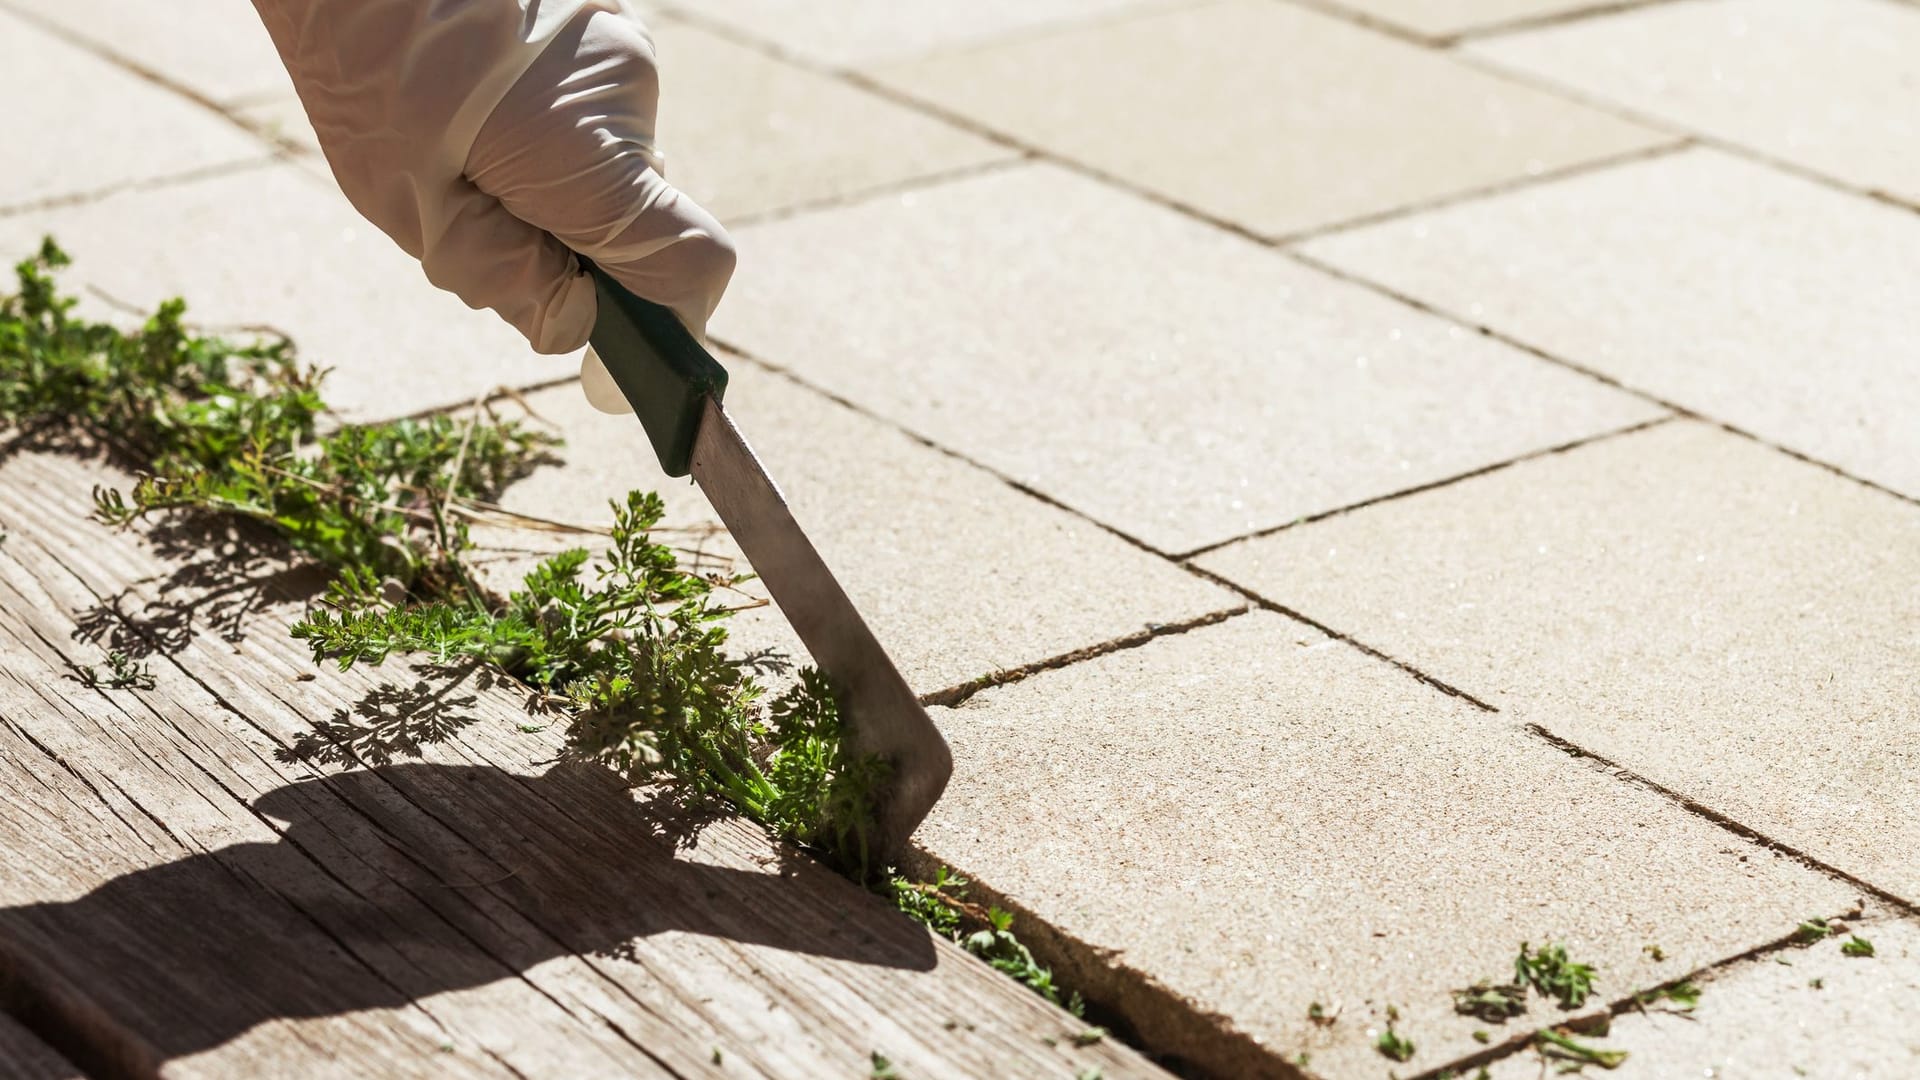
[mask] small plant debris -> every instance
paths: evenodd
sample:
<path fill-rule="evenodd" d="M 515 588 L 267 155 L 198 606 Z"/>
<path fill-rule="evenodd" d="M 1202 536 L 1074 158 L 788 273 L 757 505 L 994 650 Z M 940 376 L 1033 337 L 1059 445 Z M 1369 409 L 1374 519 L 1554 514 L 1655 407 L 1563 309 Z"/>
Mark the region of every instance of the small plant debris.
<path fill-rule="evenodd" d="M 1618 1068 L 1628 1057 L 1628 1052 L 1621 1050 L 1609 1050 L 1580 1043 L 1570 1036 L 1551 1029 L 1540 1029 L 1535 1036 L 1536 1044 L 1543 1056 L 1559 1058 L 1583 1064 L 1594 1064 L 1606 1069 Z"/>
<path fill-rule="evenodd" d="M 1644 1010 L 1646 1006 L 1661 1002 L 1669 1003 L 1672 1007 L 1672 1011 L 1689 1012 L 1697 1007 L 1700 995 L 1700 987 L 1690 981 L 1683 981 L 1676 984 L 1641 993 L 1636 996 L 1636 1003 Z"/>
<path fill-rule="evenodd" d="M 1841 945 L 1841 952 L 1848 957 L 1862 958 L 1873 957 L 1875 953 L 1875 948 L 1869 940 L 1854 934 L 1850 939 Z"/>
<path fill-rule="evenodd" d="M 1795 944 L 1810 945 L 1831 936 L 1835 931 L 1827 919 L 1817 917 L 1807 919 L 1799 924 L 1791 939 Z"/>
<path fill-rule="evenodd" d="M 1642 952 L 1655 962 L 1662 962 L 1667 958 L 1662 947 L 1656 944 L 1647 944 L 1642 947 Z"/>
<path fill-rule="evenodd" d="M 1509 1018 L 1525 1014 L 1527 987 L 1524 983 L 1492 983 L 1486 979 L 1466 988 L 1453 991 L 1454 1006 L 1457 1013 L 1476 1017 L 1491 1023 L 1503 1023 Z"/>
<path fill-rule="evenodd" d="M 902 1076 L 891 1061 L 879 1051 L 873 1051 L 870 1055 L 871 1070 L 868 1080 L 902 1080 Z"/>
<path fill-rule="evenodd" d="M 977 956 L 1055 1004 L 1063 1003 L 1050 969 L 1038 963 L 1012 931 L 1014 916 L 998 907 L 983 907 L 966 899 L 968 880 L 941 866 L 931 882 L 917 882 L 903 876 L 891 876 L 879 882 L 878 891 L 890 898 L 898 909 Z M 1064 1007 L 1077 1017 L 1085 1008 L 1077 992 L 1065 1000 Z"/>
<path fill-rule="evenodd" d="M 1574 1009 L 1583 1005 L 1591 993 L 1596 980 L 1595 969 L 1589 965 L 1571 962 L 1563 944 L 1551 944 L 1533 952 L 1527 943 L 1522 943 L 1514 964 L 1514 983 L 1524 985 L 1530 985 L 1544 995 L 1555 999 L 1563 1009 Z"/>
<path fill-rule="evenodd" d="M 1471 1033 L 1471 1037 L 1478 1043 L 1485 1045 L 1491 1043 L 1491 1034 L 1487 1031 L 1483 1029 L 1476 1029 Z"/>
<path fill-rule="evenodd" d="M 1416 1051 L 1415 1042 L 1396 1032 L 1390 1021 L 1376 1041 L 1376 1048 L 1378 1052 L 1392 1060 L 1403 1063 L 1411 1059 Z"/>
<path fill-rule="evenodd" d="M 93 665 L 78 666 L 72 678 L 91 689 L 121 689 L 154 690 L 157 684 L 145 661 L 140 661 L 119 650 L 110 650 L 106 658 L 108 670 L 104 675 Z"/>
<path fill-rule="evenodd" d="M 1817 989 L 1824 989 L 1824 978 L 1817 977 L 1812 979 L 1808 983 L 1809 988 Z"/>
<path fill-rule="evenodd" d="M 1075 1080 L 1103 1080 L 1103 1073 L 1101 1068 L 1097 1067 L 1086 1067 L 1076 1072 L 1075 1076 Z"/>
<path fill-rule="evenodd" d="M 1078 1047 L 1088 1047 L 1102 1042 L 1106 1037 L 1108 1033 L 1105 1028 L 1096 1026 L 1087 1028 L 1076 1034 L 1073 1038 L 1074 1045 Z"/>
<path fill-rule="evenodd" d="M 1309 1006 L 1307 1013 L 1308 1018 L 1314 1025 L 1322 1027 L 1329 1027 L 1336 1023 L 1341 1009 L 1337 1006 L 1330 1009 L 1318 1001 L 1314 1001 Z"/>

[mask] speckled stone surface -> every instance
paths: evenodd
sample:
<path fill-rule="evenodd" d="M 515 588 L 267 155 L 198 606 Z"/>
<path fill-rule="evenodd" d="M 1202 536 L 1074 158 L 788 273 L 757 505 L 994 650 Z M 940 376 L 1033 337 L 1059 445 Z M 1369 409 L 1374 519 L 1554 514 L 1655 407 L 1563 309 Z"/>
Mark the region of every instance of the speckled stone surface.
<path fill-rule="evenodd" d="M 1621 381 L 1912 496 L 1920 497 L 1920 370 L 1913 343 L 1920 334 L 1920 217 L 1710 150 L 1692 150 L 1323 239 L 1307 246 L 1307 254 Z"/>
<path fill-rule="evenodd" d="M 722 22 L 737 32 L 819 63 L 841 65 L 960 48 L 1002 38 L 1014 38 L 1100 20 L 1125 11 L 1168 4 L 1178 0 L 977 0 L 964 4 L 901 3 L 897 0 L 701 0 L 682 5 L 684 9 Z"/>
<path fill-rule="evenodd" d="M 227 121 L 42 30 L 0 8 L 0 98 L 17 104 L 0 109 L 0 143 L 5 146 L 5 164 L 0 169 L 0 209 L 56 198 L 94 193 L 133 183 L 267 156 L 270 148 Z M 18 103 L 56 97 L 59 108 L 19 107 Z M 8 249 L 7 266 L 27 253 L 17 242 Z"/>
<path fill-rule="evenodd" d="M 73 35 L 224 106 L 241 104 L 278 93 L 291 93 L 293 88 L 270 38 L 249 0 L 25 0 L 9 0 L 10 5 L 32 13 Z"/>
<path fill-rule="evenodd" d="M 1920 833 L 1920 507 L 1715 428 L 1678 421 L 1222 550 L 1201 560 L 1206 567 L 1505 710 L 1514 720 L 1535 723 L 1788 845 L 1908 898 L 1920 898 L 1920 865 L 1910 856 Z"/>
<path fill-rule="evenodd" d="M 1332 4 L 1361 16 L 1429 38 L 1443 38 L 1471 31 L 1491 29 L 1518 22 L 1576 13 L 1609 2 L 1605 0 L 1331 0 Z"/>
<path fill-rule="evenodd" d="M 1920 84 L 1913 77 L 1915 55 L 1920 54 L 1920 7 L 1886 0 L 1690 0 L 1650 5 L 1624 14 L 1473 43 L 1470 51 L 1500 66 L 1745 146 L 1847 182 L 1920 202 Z"/>
<path fill-rule="evenodd" d="M 1842 1080 L 1920 1076 L 1920 1028 L 1912 1022 L 1920 1007 L 1920 929 L 1912 921 L 1880 918 L 1853 924 L 1853 931 L 1874 943 L 1874 958 L 1848 958 L 1832 938 L 1805 949 L 1789 949 L 1743 961 L 1700 981 L 1699 1007 L 1682 1017 L 1652 1005 L 1646 1014 L 1628 1013 L 1615 1020 L 1607 1038 L 1586 1041 L 1630 1054 L 1623 1066 L 1603 1074 L 1614 1080 L 1652 1080 L 1671 1077 Z M 1539 1080 L 1541 1057 L 1529 1051 L 1502 1062 L 1490 1070 L 1493 1080 Z"/>
<path fill-rule="evenodd" d="M 825 75 L 810 72 L 684 23 L 659 18 L 649 22 L 660 57 L 662 88 L 660 136 L 671 180 L 723 221 L 844 197 L 912 179 L 1010 158 L 1016 152 Z"/>
<path fill-rule="evenodd" d="M 318 165 L 321 173 L 329 175 L 312 125 L 303 105 L 296 96 L 288 94 L 275 96 L 235 110 L 236 114 L 262 134 L 270 138 L 287 140 L 297 145 Z"/>
<path fill-rule="evenodd" d="M 1113 21 L 1100 26 L 875 69 L 879 81 L 1021 140 L 1262 235 L 1277 236 L 1360 218 L 1667 141 L 1667 136 L 1477 70 L 1446 57 L 1295 5 L 1258 0 L 1231 0 Z"/>
<path fill-rule="evenodd" d="M 1025 166 L 741 231 L 740 271 L 712 327 L 719 336 L 1164 551 L 1182 552 L 1656 416 L 1658 410 L 1606 387 L 1292 262 L 1278 253 L 1051 166 Z"/>
<path fill-rule="evenodd" d="M 577 373 L 577 359 L 534 355 L 520 335 L 490 311 L 476 311 L 429 283 L 418 264 L 354 211 L 329 181 L 289 164 L 251 169 L 188 183 L 116 194 L 95 202 L 36 214 L 0 216 L 0 251 L 26 253 L 44 232 L 54 234 L 75 260 L 62 277 L 96 317 L 126 320 L 131 316 L 87 293 L 88 285 L 147 312 L 169 296 L 187 298 L 189 320 L 210 326 L 269 325 L 292 335 L 304 360 L 333 369 L 326 395 L 347 419 L 385 418 L 466 402 L 498 384 L 528 385 Z"/>
<path fill-rule="evenodd" d="M 915 689 L 928 694 L 1006 668 L 1016 668 L 1145 631 L 1150 624 L 1176 624 L 1245 606 L 1240 597 L 837 403 L 723 354 L 731 372 L 728 407 L 786 495 L 810 537 Z M 515 510 L 580 523 L 609 521 L 606 501 L 633 489 L 661 490 L 669 505 L 669 525 L 710 525 L 718 520 L 695 486 L 663 479 L 637 420 L 592 412 L 575 386 L 560 386 L 531 397 L 535 409 L 566 433 L 565 466 L 545 469 L 507 491 L 504 504 Z M 804 661 L 806 656 L 775 608 L 742 612 L 732 620 L 736 642 L 744 649 L 774 648 Z M 718 557 L 738 557 L 725 534 L 702 538 L 682 534 L 673 542 Z M 491 583 L 511 586 L 527 562 L 523 558 L 496 564 Z M 481 541 L 520 546 L 539 543 L 539 536 L 488 534 Z M 546 547 L 580 543 L 580 537 L 549 538 Z M 757 582 L 747 595 L 765 596 Z"/>
<path fill-rule="evenodd" d="M 1418 1051 L 1404 1072 L 1434 1067 L 1481 1047 L 1470 1036 L 1483 1022 L 1453 1014 L 1449 991 L 1483 977 L 1507 978 L 1521 941 L 1564 940 L 1574 957 L 1599 966 L 1601 995 L 1620 996 L 1781 936 L 1808 914 L 1842 912 L 1853 900 L 1846 888 L 1737 838 L 1643 787 L 1624 783 L 1530 736 L 1510 717 L 1487 714 L 1349 646 L 1277 615 L 1254 613 L 983 692 L 958 709 L 934 711 L 957 756 L 954 780 L 916 841 L 1051 925 L 1083 960 L 1066 977 L 1119 1000 L 1152 1043 L 1230 1076 L 1263 1075 L 1259 1062 L 1308 1053 L 1316 1075 L 1379 1077 L 1391 1066 L 1372 1046 L 1392 1004 Z M 1199 1024 L 1152 996 L 1156 990 L 1213 1019 Z M 1307 1018 L 1313 1001 L 1340 1015 L 1324 1029 Z M 1662 942 L 1667 959 L 1655 963 L 1642 946 Z"/>

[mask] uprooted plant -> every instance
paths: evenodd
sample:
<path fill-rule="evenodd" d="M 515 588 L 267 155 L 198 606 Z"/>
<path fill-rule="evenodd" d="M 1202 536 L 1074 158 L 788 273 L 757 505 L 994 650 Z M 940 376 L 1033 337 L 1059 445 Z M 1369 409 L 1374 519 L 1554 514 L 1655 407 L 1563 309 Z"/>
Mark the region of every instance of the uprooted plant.
<path fill-rule="evenodd" d="M 657 536 L 663 509 L 657 495 L 633 493 L 617 501 L 605 552 L 574 549 L 546 558 L 503 600 L 477 584 L 468 564 L 471 524 L 516 519 L 493 502 L 502 488 L 550 456 L 560 441 L 479 403 L 465 419 L 443 416 L 324 428 L 323 371 L 299 363 L 285 339 L 235 343 L 190 330 L 180 300 L 166 302 L 135 332 L 79 318 L 52 275 L 69 260 L 50 239 L 17 267 L 19 293 L 0 299 L 0 423 L 19 428 L 76 424 L 121 449 L 141 467 L 129 491 L 96 490 L 96 516 L 118 526 L 174 512 L 221 512 L 259 521 L 334 574 L 324 596 L 291 630 L 320 658 L 348 667 L 408 654 L 487 664 L 530 685 L 534 706 L 565 717 L 570 755 L 610 766 L 635 784 L 664 784 L 690 802 L 721 800 L 892 899 L 900 908 L 1053 999 L 1051 977 L 1012 936 L 1004 912 L 971 910 L 958 878 L 915 883 L 870 865 L 867 838 L 884 763 L 849 749 L 832 689 L 821 674 L 802 670 L 792 688 L 769 700 L 749 661 L 727 654 L 725 620 L 732 611 L 715 597 L 743 580 L 735 574 L 693 572 Z"/>

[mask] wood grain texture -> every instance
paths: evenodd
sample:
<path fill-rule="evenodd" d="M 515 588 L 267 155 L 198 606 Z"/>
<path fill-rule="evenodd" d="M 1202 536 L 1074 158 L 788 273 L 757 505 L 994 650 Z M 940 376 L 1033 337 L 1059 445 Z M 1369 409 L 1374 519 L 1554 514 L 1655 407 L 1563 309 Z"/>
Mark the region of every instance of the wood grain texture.
<path fill-rule="evenodd" d="M 866 1076 L 875 1050 L 913 1077 L 1164 1075 L 1112 1040 L 1076 1048 L 1082 1024 L 737 818 L 691 819 L 596 767 L 560 763 L 557 729 L 530 731 L 523 688 L 401 666 L 344 673 L 316 668 L 284 630 L 315 582 L 254 535 L 204 527 L 117 534 L 86 519 L 92 485 L 127 481 L 100 461 L 29 450 L 0 462 L 0 707 L 0 1003 L 90 1073 L 120 1076 Z M 151 689 L 91 689 L 77 671 L 115 647 L 147 657 Z"/>
<path fill-rule="evenodd" d="M 4 1013 L 0 1013 L 0 1080 L 79 1080 L 82 1074 L 69 1062 L 25 1028 Z"/>

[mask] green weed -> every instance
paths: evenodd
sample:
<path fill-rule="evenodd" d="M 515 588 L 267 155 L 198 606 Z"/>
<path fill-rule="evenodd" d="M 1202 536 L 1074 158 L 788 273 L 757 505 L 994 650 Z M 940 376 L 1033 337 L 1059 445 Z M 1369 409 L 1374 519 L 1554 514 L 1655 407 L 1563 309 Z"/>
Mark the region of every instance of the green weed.
<path fill-rule="evenodd" d="M 1050 999 L 1060 1000 L 1051 975 L 1013 935 L 1011 915 L 976 908 L 954 894 L 965 883 L 944 873 L 928 884 L 880 872 L 868 847 L 875 793 L 886 774 L 885 762 L 850 751 L 833 689 L 820 673 L 802 670 L 793 688 L 768 701 L 748 662 L 728 657 L 724 621 L 731 612 L 713 596 L 740 579 L 683 568 L 672 548 L 653 539 L 663 511 L 657 495 L 633 493 L 615 503 L 610 548 L 597 559 L 581 548 L 549 557 L 503 599 L 477 586 L 467 565 L 472 521 L 501 519 L 496 493 L 550 457 L 559 440 L 481 407 L 465 420 L 444 416 L 322 428 L 324 371 L 300 364 L 286 340 L 233 343 L 189 330 L 182 301 L 168 300 L 136 331 L 79 319 L 53 277 L 69 259 L 50 238 L 16 268 L 19 292 L 0 299 L 0 423 L 23 429 L 61 425 L 91 432 L 143 463 L 131 489 L 94 492 L 96 517 L 121 528 L 155 515 L 222 512 L 262 523 L 334 575 L 323 597 L 291 630 L 319 658 L 346 668 L 404 655 L 484 663 L 533 687 L 535 708 L 557 714 L 566 727 L 569 757 L 606 764 L 635 783 L 662 783 L 691 803 L 721 800 L 894 901 L 902 910 Z M 106 676 L 84 668 L 89 685 L 148 687 L 146 668 L 116 652 Z"/>
<path fill-rule="evenodd" d="M 1641 993 L 1635 996 L 1636 1003 L 1642 1007 L 1662 1001 L 1669 1003 L 1677 1012 L 1689 1012 L 1697 1007 L 1700 995 L 1700 988 L 1690 981 L 1684 981 L 1677 984 Z"/>
<path fill-rule="evenodd" d="M 1549 1029 L 1542 1029 L 1535 1034 L 1536 1044 L 1544 1056 L 1557 1057 L 1585 1064 L 1595 1064 L 1607 1069 L 1617 1068 L 1628 1058 L 1628 1052 L 1621 1050 L 1609 1050 L 1580 1043 L 1568 1036 Z"/>
<path fill-rule="evenodd" d="M 1815 916 L 1800 923 L 1792 936 L 1792 942 L 1803 945 L 1815 943 L 1831 935 L 1835 932 L 1829 920 Z"/>
<path fill-rule="evenodd" d="M 931 882 L 917 882 L 901 875 L 890 876 L 879 884 L 879 891 L 893 900 L 896 907 L 937 933 L 948 938 L 1055 1004 L 1060 1004 L 1077 1016 L 1084 1010 L 1077 993 L 1063 1000 L 1049 968 L 1040 965 L 1012 932 L 1013 915 L 997 907 L 984 907 L 967 900 L 968 879 L 941 866 Z"/>
<path fill-rule="evenodd" d="M 76 666 L 73 677 L 87 688 L 100 689 L 126 689 L 153 690 L 157 684 L 146 662 L 138 660 L 117 649 L 110 650 L 106 658 L 109 670 L 104 674 L 100 673 L 95 665 Z"/>
<path fill-rule="evenodd" d="M 1406 1062 L 1414 1056 L 1416 1049 L 1414 1042 L 1395 1031 L 1391 1023 L 1378 1036 L 1376 1043 L 1377 1051 L 1392 1060 L 1399 1062 Z"/>
<path fill-rule="evenodd" d="M 1522 985 L 1530 985 L 1544 995 L 1555 999 L 1564 1010 L 1581 1007 L 1591 993 L 1596 980 L 1595 970 L 1592 966 L 1571 962 L 1563 945 L 1553 943 L 1535 952 L 1524 942 L 1514 964 L 1514 983 Z"/>
<path fill-rule="evenodd" d="M 1473 1016 L 1492 1023 L 1503 1023 L 1506 1019 L 1523 1014 L 1526 1010 L 1527 985 L 1518 982 L 1496 984 L 1484 979 L 1469 987 L 1453 992 L 1455 1012 Z"/>

